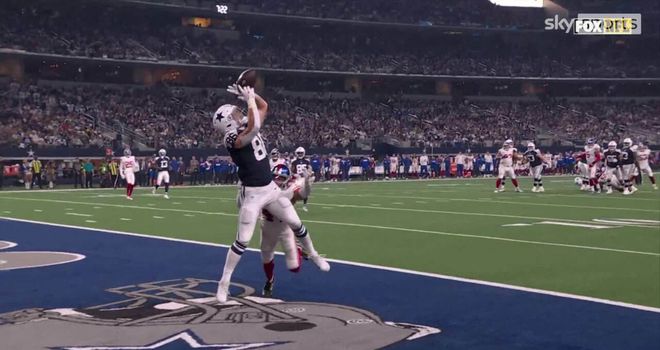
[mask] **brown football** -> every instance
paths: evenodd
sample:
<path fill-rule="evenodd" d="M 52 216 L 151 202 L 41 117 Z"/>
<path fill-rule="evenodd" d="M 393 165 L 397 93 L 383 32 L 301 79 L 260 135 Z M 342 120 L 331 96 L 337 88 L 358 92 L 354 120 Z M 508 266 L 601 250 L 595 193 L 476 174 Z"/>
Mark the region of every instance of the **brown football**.
<path fill-rule="evenodd" d="M 247 69 L 240 74 L 236 82 L 237 85 L 242 86 L 247 86 L 254 87 L 256 83 L 257 79 L 257 71 L 253 69 Z"/>

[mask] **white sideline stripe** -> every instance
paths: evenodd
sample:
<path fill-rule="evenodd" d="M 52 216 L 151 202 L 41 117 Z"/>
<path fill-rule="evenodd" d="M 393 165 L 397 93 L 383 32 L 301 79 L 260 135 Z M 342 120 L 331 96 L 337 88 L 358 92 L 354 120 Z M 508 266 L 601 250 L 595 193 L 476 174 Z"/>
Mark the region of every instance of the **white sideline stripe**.
<path fill-rule="evenodd" d="M 543 221 L 536 224 L 557 225 L 563 226 L 580 227 L 594 229 L 603 229 L 614 228 L 618 228 L 621 226 L 615 226 L 593 225 L 586 224 L 570 223 L 564 222 L 548 221 Z"/>
<path fill-rule="evenodd" d="M 329 261 L 342 264 L 403 273 L 467 283 L 520 291 L 591 302 L 651 312 L 660 313 L 660 308 L 610 300 L 567 293 L 544 290 L 501 283 L 438 274 L 384 266 L 334 259 L 326 259 Z M 4 217 L 0 217 L 2 219 L 11 221 L 22 222 L 83 230 L 88 230 L 123 235 L 154 239 L 186 243 L 218 247 L 228 248 L 231 246 L 221 244 L 167 237 L 154 236 L 143 234 L 96 228 L 91 228 L 79 226 L 60 224 L 31 220 L 20 219 Z M 248 251 L 259 252 L 259 250 L 254 248 L 247 248 Z M 275 254 L 282 255 L 281 251 Z"/>
<path fill-rule="evenodd" d="M 437 235 L 449 236 L 502 241 L 551 246 L 569 247 L 570 248 L 614 252 L 656 256 L 660 256 L 660 253 L 627 250 L 610 248 L 574 245 L 558 243 L 535 241 L 521 240 L 498 237 L 455 233 L 394 227 L 337 222 L 333 222 L 314 220 L 305 220 L 306 222 L 332 225 L 371 228 L 410 232 L 427 233 Z M 98 204 L 104 206 L 124 208 L 190 213 L 209 215 L 229 216 L 234 217 L 238 216 L 237 214 L 218 212 L 210 212 L 191 210 L 167 208 L 158 208 L 129 205 L 109 204 Z M 73 204 L 87 205 L 91 203 L 54 200 L 25 199 L 23 200 L 39 201 L 62 202 Z M 370 208 L 392 210 L 435 212 L 426 210 L 410 209 L 385 208 L 381 207 L 367 207 Z M 355 207 L 360 208 L 360 206 L 338 205 L 325 204 L 328 206 L 341 207 Z M 542 220 L 560 220 L 562 219 L 542 218 L 535 218 Z M 526 217 L 504 216 L 508 217 L 534 219 L 534 217 Z M 315 203 L 311 203 L 316 205 L 323 206 L 323 204 Z M 484 214 L 489 216 L 492 214 Z M 20 200 L 21 198 L 15 198 Z"/>
<path fill-rule="evenodd" d="M 633 221 L 629 221 L 621 219 L 612 220 L 608 219 L 593 219 L 594 222 L 617 225 L 622 225 L 632 227 L 656 228 L 660 228 L 660 226 L 647 223 Z"/>
<path fill-rule="evenodd" d="M 4 247 L 0 247 L 0 250 L 7 249 L 9 249 L 17 246 L 18 244 L 14 242 L 4 241 L 0 241 L 0 244 L 4 244 L 5 245 Z"/>
<path fill-rule="evenodd" d="M 90 217 L 94 216 L 90 214 L 85 214 L 69 212 L 65 214 L 67 215 L 76 216 L 86 217 Z"/>
<path fill-rule="evenodd" d="M 518 205 L 531 206 L 537 206 L 560 207 L 571 208 L 607 210 L 626 211 L 633 211 L 646 212 L 659 213 L 660 215 L 660 210 L 642 209 L 631 208 L 621 207 L 599 207 L 595 206 L 573 205 L 558 204 L 544 203 L 537 203 L 509 201 L 489 200 L 488 203 L 497 203 Z M 452 198 L 451 201 L 455 201 L 478 202 L 483 203 L 483 201 L 474 199 Z"/>

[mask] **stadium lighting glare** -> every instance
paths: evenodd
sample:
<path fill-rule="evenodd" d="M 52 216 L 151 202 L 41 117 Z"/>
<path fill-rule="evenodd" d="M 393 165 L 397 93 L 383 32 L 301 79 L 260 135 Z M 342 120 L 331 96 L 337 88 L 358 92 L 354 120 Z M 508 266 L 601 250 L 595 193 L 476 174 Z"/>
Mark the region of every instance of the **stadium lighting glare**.
<path fill-rule="evenodd" d="M 543 8 L 543 0 L 488 0 L 492 3 L 499 6 L 514 7 L 526 7 Z"/>

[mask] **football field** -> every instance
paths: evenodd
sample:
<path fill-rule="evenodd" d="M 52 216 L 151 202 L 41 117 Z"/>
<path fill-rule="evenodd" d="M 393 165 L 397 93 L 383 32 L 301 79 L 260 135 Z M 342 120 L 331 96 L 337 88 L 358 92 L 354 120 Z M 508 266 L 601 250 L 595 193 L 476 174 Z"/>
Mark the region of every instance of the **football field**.
<path fill-rule="evenodd" d="M 529 179 L 522 179 L 524 193 L 513 193 L 510 183 L 505 193 L 493 193 L 493 179 L 330 183 L 317 183 L 313 188 L 308 212 L 298 211 L 308 227 L 318 249 L 327 258 L 564 293 L 656 308 L 660 307 L 660 192 L 654 191 L 646 183 L 632 196 L 593 194 L 578 191 L 571 177 L 547 177 L 545 181 L 546 193 L 531 193 Z M 151 194 L 149 189 L 137 189 L 134 201 L 126 201 L 123 190 L 35 191 L 0 191 L 0 216 L 44 222 L 113 230 L 227 245 L 234 241 L 237 216 L 235 201 L 236 186 L 214 187 L 173 187 L 170 200 Z M 258 248 L 259 237 L 256 233 L 250 246 Z"/>

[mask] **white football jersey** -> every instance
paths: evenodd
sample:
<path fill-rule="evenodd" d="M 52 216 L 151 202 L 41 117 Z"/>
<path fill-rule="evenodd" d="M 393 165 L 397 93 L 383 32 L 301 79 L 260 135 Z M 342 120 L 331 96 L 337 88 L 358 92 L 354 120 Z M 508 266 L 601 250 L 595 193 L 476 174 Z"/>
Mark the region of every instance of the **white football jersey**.
<path fill-rule="evenodd" d="M 636 153 L 637 160 L 639 163 L 640 167 L 648 167 L 649 163 L 649 160 L 651 153 L 650 149 L 647 148 L 643 150 L 638 150 Z"/>
<path fill-rule="evenodd" d="M 137 162 L 136 161 L 134 156 L 124 156 L 121 158 L 120 165 L 120 169 L 123 173 L 130 172 L 134 173 L 139 171 L 139 166 Z"/>
<path fill-rule="evenodd" d="M 424 155 L 422 155 L 421 157 L 420 155 L 419 161 L 420 165 L 425 166 L 427 166 L 429 162 L 428 156 Z"/>
<path fill-rule="evenodd" d="M 517 153 L 517 149 L 513 147 L 506 149 L 505 148 L 501 148 L 498 152 L 498 153 L 497 157 L 500 158 L 500 166 L 509 167 L 513 166 L 513 157 L 514 153 Z"/>
<path fill-rule="evenodd" d="M 596 158 L 596 154 L 600 153 L 601 149 L 599 145 L 597 144 L 593 144 L 595 145 L 585 145 L 585 147 L 584 147 L 588 163 L 591 163 L 595 162 Z"/>

